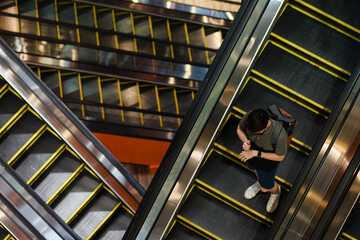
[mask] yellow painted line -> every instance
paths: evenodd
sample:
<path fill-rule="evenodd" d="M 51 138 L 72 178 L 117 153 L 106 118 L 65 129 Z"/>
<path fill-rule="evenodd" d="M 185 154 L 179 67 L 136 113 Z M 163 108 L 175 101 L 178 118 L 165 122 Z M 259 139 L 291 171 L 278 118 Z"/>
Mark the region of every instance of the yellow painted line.
<path fill-rule="evenodd" d="M 180 113 L 179 112 L 179 106 L 177 97 L 177 93 L 175 88 L 173 88 L 174 100 L 175 102 L 176 112 L 179 116 Z M 181 123 L 181 119 L 179 118 L 178 118 L 178 125 L 179 127 Z"/>
<path fill-rule="evenodd" d="M 68 187 L 80 174 L 83 170 L 85 165 L 83 162 L 71 175 L 59 188 L 46 202 L 50 207 L 53 203 L 58 197 L 61 193 L 65 191 Z"/>
<path fill-rule="evenodd" d="M 4 126 L 0 128 L 0 138 L 19 120 L 28 110 L 28 105 L 26 104 L 24 104 L 23 107 L 20 108 L 8 121 L 8 122 L 3 125 Z"/>
<path fill-rule="evenodd" d="M 353 240 L 359 240 L 355 238 L 344 232 L 341 234 L 348 239 Z"/>
<path fill-rule="evenodd" d="M 325 25 L 345 35 L 359 42 L 360 42 L 360 39 L 338 28 L 319 18 L 298 7 L 290 4 L 291 7 L 302 13 Z"/>
<path fill-rule="evenodd" d="M 136 82 L 136 86 L 138 97 L 139 106 L 140 110 L 142 110 L 141 97 L 140 89 L 139 84 L 139 82 Z M 142 112 L 140 112 L 141 124 L 144 125 L 144 117 Z"/>
<path fill-rule="evenodd" d="M 116 49 L 119 49 L 118 36 L 116 33 L 117 32 L 116 19 L 115 12 L 113 8 L 111 11 L 112 12 L 112 16 L 113 26 L 114 31 L 115 35 L 114 33 L 115 43 Z"/>
<path fill-rule="evenodd" d="M 170 21 L 167 19 L 166 21 L 167 25 L 168 37 L 170 42 L 172 42 L 171 29 L 170 25 Z M 170 44 L 170 48 L 171 58 L 174 59 L 174 51 L 173 46 L 174 45 Z"/>
<path fill-rule="evenodd" d="M 98 82 L 98 86 L 99 92 L 100 103 L 103 104 L 103 96 L 102 92 L 101 81 L 100 76 L 97 77 Z M 102 119 L 105 119 L 105 112 L 104 107 L 101 107 L 102 117 Z"/>
<path fill-rule="evenodd" d="M 331 111 L 332 110 L 328 109 L 325 107 L 306 97 L 287 87 L 272 79 L 257 71 L 253 69 L 250 71 L 255 75 L 269 82 L 274 85 L 279 87 L 279 88 L 284 90 L 301 99 L 304 101 L 309 103 L 317 108 L 322 110 L 326 112 L 330 115 Z"/>
<path fill-rule="evenodd" d="M 61 145 L 58 149 L 36 172 L 27 182 L 28 185 L 30 186 L 46 171 L 53 163 L 64 151 L 66 148 L 66 144 Z"/>
<path fill-rule="evenodd" d="M 327 68 L 324 67 L 308 59 L 284 46 L 275 42 L 271 40 L 269 40 L 270 43 L 274 45 L 293 55 L 302 60 L 314 66 L 331 75 L 335 77 L 344 81 L 345 82 L 347 82 L 347 79 L 343 78 L 343 77 Z"/>
<path fill-rule="evenodd" d="M 91 201 L 95 196 L 99 193 L 103 186 L 103 183 L 100 183 L 97 187 L 87 198 L 79 207 L 65 222 L 67 223 L 65 224 L 70 224 L 81 212 Z"/>
<path fill-rule="evenodd" d="M 80 101 L 82 102 L 84 101 L 83 97 L 82 82 L 82 78 L 80 73 L 77 74 L 78 80 L 79 89 L 80 97 Z M 84 104 L 81 104 L 82 116 L 85 117 L 85 109 Z"/>
<path fill-rule="evenodd" d="M 184 23 L 184 28 L 186 40 L 187 44 L 189 45 L 190 43 L 188 31 L 187 23 Z M 188 47 L 189 61 L 192 62 L 192 56 L 190 47 Z"/>
<path fill-rule="evenodd" d="M 19 11 L 18 0 L 15 0 L 15 4 L 16 14 L 19 15 L 20 14 Z M 20 33 L 21 31 L 21 29 L 20 18 L 17 18 L 17 26 L 18 24 L 17 28 Z"/>
<path fill-rule="evenodd" d="M 76 2 L 73 3 L 73 4 L 75 19 L 76 30 L 77 36 L 77 42 L 80 43 L 80 34 L 78 26 L 79 25 L 78 21 L 77 6 Z"/>
<path fill-rule="evenodd" d="M 0 99 L 8 92 L 9 88 L 9 84 L 6 83 L 1 89 L 0 87 Z"/>
<path fill-rule="evenodd" d="M 201 28 L 202 32 L 201 30 L 203 37 L 204 47 L 207 47 L 206 37 L 205 28 L 203 25 Z M 205 51 L 207 63 L 208 65 L 210 64 L 209 53 L 207 50 Z"/>
<path fill-rule="evenodd" d="M 95 229 L 86 239 L 88 239 L 89 240 L 94 238 L 95 236 L 105 225 L 115 213 L 117 210 L 121 205 L 121 203 L 118 203 L 110 212 L 101 222 Z"/>
<path fill-rule="evenodd" d="M 99 28 L 98 27 L 97 17 L 96 12 L 96 7 L 94 4 L 92 7 L 94 22 L 95 29 Z M 96 31 L 95 33 L 97 46 L 100 46 L 99 34 L 97 30 Z"/>
<path fill-rule="evenodd" d="M 326 119 L 329 117 L 325 115 L 324 115 L 318 111 L 301 102 L 294 98 L 289 96 L 281 91 L 280 91 L 269 85 L 258 79 L 254 77 L 251 77 L 251 79 L 267 88 L 276 93 L 277 93 L 282 96 L 290 100 L 307 109 L 325 118 Z"/>
<path fill-rule="evenodd" d="M 177 218 L 179 221 L 180 224 L 180 220 L 183 224 L 184 226 L 184 223 L 186 227 L 189 228 L 194 231 L 198 233 L 199 233 L 198 231 L 202 232 L 203 233 L 202 236 L 204 236 L 203 234 L 204 234 L 211 237 L 210 239 L 220 240 L 222 239 L 218 237 L 212 233 L 204 229 L 198 225 L 194 223 L 179 215 L 178 214 Z"/>
<path fill-rule="evenodd" d="M 118 78 L 117 80 L 118 94 L 119 98 L 119 102 L 120 106 L 124 106 L 123 105 L 121 90 L 121 86 L 120 81 Z M 125 121 L 124 116 L 124 112 L 125 111 L 121 110 L 122 122 L 123 122 Z"/>
<path fill-rule="evenodd" d="M 299 46 L 290 41 L 289 41 L 282 37 L 272 32 L 270 35 L 275 38 L 282 42 L 283 42 L 302 52 L 303 52 L 307 55 L 308 55 L 333 68 L 340 72 L 344 73 L 345 75 L 350 76 L 351 74 L 351 73 L 345 70 L 330 62 L 326 60 Z"/>
<path fill-rule="evenodd" d="M 350 25 L 327 13 L 305 2 L 300 0 L 296 0 L 296 2 L 297 2 L 316 12 L 317 12 L 322 15 L 341 25 L 342 25 L 347 28 L 351 29 L 351 30 L 360 34 L 360 29 L 358 29 Z"/>
<path fill-rule="evenodd" d="M 254 220 L 264 224 L 269 227 L 270 227 L 273 222 L 272 220 L 268 218 L 248 207 L 233 199 L 228 196 L 223 194 L 219 191 L 204 183 L 197 179 L 196 180 L 196 187 L 217 199 L 222 202 L 241 212 Z M 223 198 L 225 198 L 225 202 L 224 200 Z M 256 217 L 253 216 L 255 215 Z"/>
<path fill-rule="evenodd" d="M 247 113 L 246 112 L 235 106 L 234 105 L 232 109 L 240 114 L 244 115 L 243 116 Z"/>
<path fill-rule="evenodd" d="M 38 20 L 39 18 L 38 2 L 38 0 L 36 0 L 34 1 L 35 7 L 35 11 L 36 19 Z M 39 21 L 36 21 L 37 28 L 37 32 L 38 36 L 41 36 L 40 26 L 40 22 Z"/>
<path fill-rule="evenodd" d="M 41 137 L 46 130 L 47 126 L 47 124 L 45 123 L 39 128 L 19 150 L 7 161 L 8 165 L 12 166 L 25 152 L 26 151 Z"/>
<path fill-rule="evenodd" d="M 154 33 L 152 24 L 152 20 L 151 16 L 148 16 L 148 18 L 150 33 L 151 39 L 155 38 L 154 37 Z M 152 43 L 153 55 L 156 56 L 156 52 L 155 43 L 153 40 Z"/>
<path fill-rule="evenodd" d="M 55 131 L 48 126 L 47 128 L 47 132 L 48 131 L 54 135 L 56 137 L 63 142 L 63 139 L 60 137 L 58 135 Z"/>
<path fill-rule="evenodd" d="M 134 18 L 133 13 L 130 13 L 130 19 L 132 28 L 132 32 L 134 36 L 134 40 L 133 38 L 134 44 L 134 49 L 136 53 L 138 52 L 137 43 L 135 35 L 136 35 L 135 29 Z"/>
<path fill-rule="evenodd" d="M 58 70 L 58 74 L 59 86 L 60 98 L 63 98 L 63 94 L 64 96 L 63 92 L 62 81 L 61 77 L 62 75 L 60 70 Z"/>
<path fill-rule="evenodd" d="M 156 84 L 155 86 L 155 92 L 157 104 L 158 111 L 161 112 L 161 108 L 159 96 L 158 90 L 158 86 Z M 160 128 L 161 127 L 163 127 L 162 115 L 159 115 Z"/>
<path fill-rule="evenodd" d="M 124 209 L 130 214 L 133 216 L 134 216 L 134 212 L 133 212 L 127 207 L 123 204 L 122 207 Z"/>

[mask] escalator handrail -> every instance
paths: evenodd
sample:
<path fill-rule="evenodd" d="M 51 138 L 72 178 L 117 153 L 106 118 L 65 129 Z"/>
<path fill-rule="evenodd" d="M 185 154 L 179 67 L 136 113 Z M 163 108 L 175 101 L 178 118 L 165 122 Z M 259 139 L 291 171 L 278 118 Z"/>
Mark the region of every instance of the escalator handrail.
<path fill-rule="evenodd" d="M 27 236 L 31 239 L 80 239 L 78 235 L 56 214 L 54 210 L 43 201 L 30 186 L 26 184 L 10 166 L 0 158 L 0 207 L 7 218 L 3 219 L 2 216 L 2 222 L 11 232 L 18 239 L 24 239 L 23 235 Z M 12 221 L 16 223 L 17 227 L 12 226 Z"/>
<path fill-rule="evenodd" d="M 34 73 L 24 64 L 4 41 L 0 38 L 0 56 L 1 62 L 6 68 L 2 74 L 4 78 L 24 99 L 29 105 L 33 107 L 36 111 L 73 149 L 79 156 L 81 156 L 88 165 L 114 192 L 120 199 L 124 199 L 120 196 L 119 191 L 127 192 L 131 199 L 130 209 L 135 211 L 140 200 L 145 191 L 144 189 L 126 169 L 92 134 L 78 119 Z M 105 168 L 107 172 L 102 172 Z M 131 195 L 131 191 L 136 192 Z M 109 178 L 109 174 L 113 177 Z"/>

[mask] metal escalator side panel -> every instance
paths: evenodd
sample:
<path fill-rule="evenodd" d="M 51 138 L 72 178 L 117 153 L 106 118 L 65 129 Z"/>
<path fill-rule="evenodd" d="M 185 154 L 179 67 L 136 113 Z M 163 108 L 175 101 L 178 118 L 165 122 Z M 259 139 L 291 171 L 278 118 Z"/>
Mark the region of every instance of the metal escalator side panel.
<path fill-rule="evenodd" d="M 36 75 L 22 63 L 10 49 L 1 41 L 2 48 L 0 52 L 1 56 L 1 70 L 2 74 L 10 84 L 37 112 L 76 152 L 92 169 L 112 190 L 121 199 L 125 202 L 132 211 L 136 211 L 139 202 L 144 191 L 140 185 L 127 172 L 122 170 L 118 162 L 92 135 L 74 116 L 71 112 L 68 112 L 51 91 L 48 90 L 41 81 L 37 79 Z"/>
<path fill-rule="evenodd" d="M 280 1 L 272 1 L 266 2 L 260 1 L 257 3 L 252 2 L 252 8 L 246 14 L 247 25 L 236 25 L 240 29 L 235 33 L 236 37 L 231 44 L 233 44 L 231 48 L 227 48 L 220 65 L 216 60 L 219 60 L 220 55 L 215 58 L 215 66 L 208 74 L 207 78 L 212 78 L 213 84 L 208 86 L 213 90 L 204 100 L 204 104 L 199 109 L 199 114 L 190 127 L 182 124 L 182 127 L 191 129 L 186 137 L 187 141 L 180 146 L 174 161 L 174 164 L 170 172 L 169 176 L 155 201 L 156 206 L 151 209 L 147 216 L 152 219 L 146 219 L 144 225 L 137 235 L 137 239 L 160 239 L 166 235 L 167 229 L 186 193 L 209 148 L 227 113 L 236 94 L 240 89 L 248 74 L 252 63 L 259 53 L 270 30 L 279 13 L 283 6 L 284 2 Z"/>

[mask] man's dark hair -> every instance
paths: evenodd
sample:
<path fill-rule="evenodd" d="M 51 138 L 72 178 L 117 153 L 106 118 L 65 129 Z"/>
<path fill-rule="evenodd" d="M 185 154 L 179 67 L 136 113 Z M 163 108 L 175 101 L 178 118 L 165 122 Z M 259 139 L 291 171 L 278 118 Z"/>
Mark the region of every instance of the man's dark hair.
<path fill-rule="evenodd" d="M 269 116 L 265 110 L 263 109 L 255 109 L 250 112 L 247 118 L 246 124 L 248 129 L 252 132 L 254 132 L 254 133 L 262 130 L 266 128 L 269 118 Z"/>

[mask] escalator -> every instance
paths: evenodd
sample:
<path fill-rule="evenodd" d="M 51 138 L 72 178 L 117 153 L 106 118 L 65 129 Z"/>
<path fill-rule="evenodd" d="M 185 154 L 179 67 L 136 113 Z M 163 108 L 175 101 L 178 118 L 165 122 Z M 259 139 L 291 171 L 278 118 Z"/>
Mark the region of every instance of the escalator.
<path fill-rule="evenodd" d="M 22 63 L 5 43 L 1 40 L 0 117 L 0 156 L 1 162 L 10 166 L 13 175 L 20 179 L 24 189 L 28 189 L 35 198 L 20 196 L 19 201 L 34 201 L 52 214 L 58 222 L 47 223 L 53 226 L 66 223 L 74 239 L 86 239 L 91 238 L 104 239 L 115 238 L 120 239 L 123 235 L 134 214 L 142 197 L 144 190 L 125 169 L 118 162 L 78 121 L 61 103 L 51 91 Z M 19 212 L 25 215 L 30 214 L 21 206 Z M 6 201 L 12 201 L 11 195 Z M 11 184 L 15 181 L 7 181 Z"/>
<path fill-rule="evenodd" d="M 184 129 L 178 134 L 184 139 L 175 139 L 167 154 L 165 160 L 177 159 L 172 164 L 163 163 L 163 175 L 159 174 L 153 178 L 164 182 L 164 186 L 149 186 L 151 190 L 158 191 L 158 196 L 148 194 L 145 198 L 155 204 L 137 217 L 132 226 L 134 236 L 141 237 L 146 236 L 150 239 L 272 239 L 294 200 L 311 166 L 319 163 L 315 160 L 329 132 L 340 112 L 350 91 L 353 87 L 358 77 L 360 53 L 360 19 L 358 2 L 349 0 L 338 5 L 337 0 L 324 3 L 310 1 L 289 1 L 282 6 L 278 1 L 270 1 L 260 12 L 264 17 L 259 20 L 250 18 L 249 23 L 257 22 L 257 26 L 249 36 L 249 50 L 244 52 L 245 57 L 235 61 L 236 68 L 228 70 L 228 78 L 221 78 L 221 71 L 226 72 L 229 60 L 222 65 L 220 59 L 214 59 L 214 73 L 209 73 L 208 78 L 227 79 L 229 83 L 224 88 L 221 95 L 214 104 L 211 114 L 204 114 L 205 110 L 210 111 L 206 103 L 199 107 L 199 117 L 191 122 L 191 116 L 186 119 Z M 250 169 L 238 159 L 242 144 L 236 134 L 237 125 L 242 117 L 252 109 L 265 107 L 275 103 L 294 116 L 298 122 L 288 153 L 278 169 L 276 179 L 282 190 L 279 208 L 275 213 L 269 214 L 264 210 L 270 194 L 260 194 L 252 200 L 246 200 L 243 196 L 246 189 L 256 181 L 256 177 Z M 274 27 L 264 26 L 265 19 L 273 16 L 276 21 Z M 228 40 L 223 47 L 232 49 L 232 54 L 242 55 Z M 247 5 L 254 16 L 261 3 L 251 3 Z M 249 62 L 252 58 L 248 56 L 255 47 L 260 49 L 254 62 Z M 238 19 L 246 19 L 246 9 L 239 13 Z M 197 126 L 187 133 L 185 127 Z M 276 10 L 270 11 L 271 8 L 278 9 L 280 17 L 276 17 Z M 227 34 L 236 34 L 235 27 Z M 243 75 L 239 75 L 246 68 L 250 70 Z M 268 37 L 262 44 L 260 40 L 263 36 Z M 236 27 L 240 29 L 242 25 L 236 21 Z M 211 91 L 206 101 L 211 102 Z M 230 56 L 222 52 L 224 58 Z M 262 30 L 262 35 L 255 35 Z"/>
<path fill-rule="evenodd" d="M 199 15 L 189 13 L 185 14 L 172 10 L 162 10 L 155 7 L 147 8 L 140 4 L 119 2 L 109 6 L 106 2 L 80 1 L 45 1 L 30 0 L 26 1 L 7 1 L 1 5 L 0 21 L 4 23 L 0 28 L 0 36 L 17 52 L 21 59 L 31 66 L 38 75 L 92 131 L 110 131 L 117 128 L 118 133 L 171 141 L 178 127 L 218 50 L 227 31 L 231 21 L 213 17 L 203 18 Z"/>

